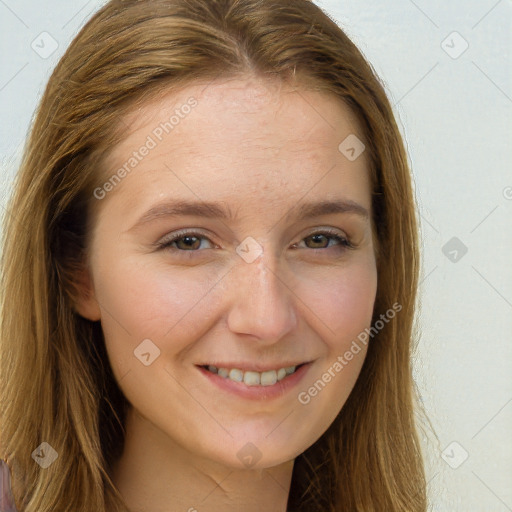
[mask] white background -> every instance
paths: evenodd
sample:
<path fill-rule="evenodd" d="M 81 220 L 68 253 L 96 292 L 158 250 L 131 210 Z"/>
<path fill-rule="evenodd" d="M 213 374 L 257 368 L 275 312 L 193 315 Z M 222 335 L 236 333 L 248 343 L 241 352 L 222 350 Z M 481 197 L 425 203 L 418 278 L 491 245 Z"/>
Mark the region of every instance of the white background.
<path fill-rule="evenodd" d="M 337 21 L 368 58 L 384 82 L 405 137 L 413 169 L 416 195 L 420 211 L 423 254 L 418 352 L 415 361 L 415 377 L 427 411 L 439 440 L 438 444 L 427 427 L 424 442 L 428 457 L 429 494 L 434 511 L 511 512 L 512 506 L 512 446 L 509 438 L 512 424 L 512 264 L 512 174 L 511 170 L 512 92 L 512 4 L 510 0 L 431 1 L 423 0 L 316 0 Z M 53 67 L 81 26 L 103 2 L 96 0 L 64 1 L 0 0 L 0 35 L 2 47 L 0 85 L 1 139 L 0 214 L 5 215 L 5 204 L 31 119 Z M 59 46 L 48 58 L 43 58 L 31 48 L 32 41 L 49 51 L 52 40 L 40 33 L 47 31 Z"/>

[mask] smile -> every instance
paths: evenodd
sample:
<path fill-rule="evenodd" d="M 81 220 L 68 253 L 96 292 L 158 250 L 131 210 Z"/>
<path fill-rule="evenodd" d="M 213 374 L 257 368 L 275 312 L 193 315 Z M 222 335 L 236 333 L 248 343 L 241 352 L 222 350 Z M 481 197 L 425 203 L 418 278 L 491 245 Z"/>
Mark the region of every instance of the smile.
<path fill-rule="evenodd" d="M 218 367 L 211 365 L 204 365 L 203 368 L 212 373 L 235 382 L 242 382 L 249 386 L 271 386 L 284 379 L 288 376 L 294 374 L 296 370 L 303 365 L 283 367 L 276 370 L 272 370 L 261 372 L 248 370 L 247 372 L 237 368 Z"/>

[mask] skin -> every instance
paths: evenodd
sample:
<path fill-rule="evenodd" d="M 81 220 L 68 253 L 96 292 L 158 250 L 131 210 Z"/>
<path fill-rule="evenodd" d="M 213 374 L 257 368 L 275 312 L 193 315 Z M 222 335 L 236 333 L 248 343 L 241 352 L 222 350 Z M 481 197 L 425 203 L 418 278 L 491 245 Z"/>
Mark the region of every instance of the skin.
<path fill-rule="evenodd" d="M 76 309 L 85 318 L 101 321 L 111 366 L 123 392 L 131 404 L 124 451 L 112 475 L 131 510 L 142 512 L 285 511 L 295 458 L 319 439 L 338 414 L 358 378 L 366 352 L 365 346 L 306 406 L 298 402 L 298 394 L 311 386 L 346 351 L 360 332 L 370 326 L 378 279 L 372 238 L 370 182 L 366 153 L 350 162 L 337 148 L 350 133 L 363 137 L 353 113 L 335 97 L 253 77 L 238 78 L 199 84 L 165 94 L 122 119 L 127 135 L 112 151 L 105 165 L 108 178 L 145 142 L 154 129 L 192 96 L 199 102 L 104 199 L 97 200 L 82 295 Z M 273 399 L 248 400 L 213 386 L 194 365 L 217 361 L 291 361 L 314 361 L 304 379 L 288 393 Z M 137 221 L 148 209 L 167 199 L 214 201 L 231 208 L 235 220 L 190 216 L 165 216 L 137 226 Z M 369 212 L 368 218 L 352 213 L 337 213 L 296 221 L 300 202 L 333 199 L 353 200 Z M 264 251 L 258 259 L 248 264 L 235 250 L 250 235 Z M 161 354 L 146 367 L 133 352 L 147 338 L 159 348 Z M 183 228 L 190 228 L 198 239 L 180 240 L 164 250 L 153 245 Z M 262 457 L 250 467 L 236 455 L 250 442 Z M 330 227 L 340 236 L 349 238 L 356 247 L 348 250 L 330 235 L 310 238 Z"/>

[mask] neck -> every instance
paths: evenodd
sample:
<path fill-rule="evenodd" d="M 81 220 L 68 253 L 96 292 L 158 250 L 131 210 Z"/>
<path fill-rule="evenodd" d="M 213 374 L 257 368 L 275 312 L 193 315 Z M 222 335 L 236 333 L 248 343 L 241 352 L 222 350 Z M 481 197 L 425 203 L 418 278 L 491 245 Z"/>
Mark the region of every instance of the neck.
<path fill-rule="evenodd" d="M 257 469 L 247 469 L 233 468 L 191 452 L 176 443 L 154 425 L 131 409 L 127 416 L 125 445 L 122 456 L 114 465 L 112 478 L 129 508 L 135 512 L 216 512 L 220 510 L 224 512 L 259 512 L 263 509 L 267 512 L 286 512 L 294 461 L 292 460 L 271 468 Z"/>

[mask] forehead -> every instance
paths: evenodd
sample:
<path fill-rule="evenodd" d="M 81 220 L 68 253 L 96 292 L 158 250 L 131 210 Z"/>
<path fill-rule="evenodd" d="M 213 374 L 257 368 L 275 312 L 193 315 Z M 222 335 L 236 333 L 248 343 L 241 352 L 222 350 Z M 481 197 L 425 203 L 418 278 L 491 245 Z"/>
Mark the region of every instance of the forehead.
<path fill-rule="evenodd" d="M 345 191 L 369 189 L 365 153 L 352 163 L 339 151 L 339 146 L 348 136 L 356 134 L 359 139 L 364 139 L 357 118 L 347 105 L 331 94 L 294 87 L 277 80 L 264 80 L 252 77 L 227 79 L 206 83 L 196 83 L 176 91 L 164 92 L 121 118 L 122 140 L 110 153 L 105 163 L 107 177 L 123 166 L 127 175 L 110 195 L 123 194 L 123 201 L 129 210 L 147 196 L 161 195 L 165 189 L 208 199 L 228 200 L 237 191 L 242 201 L 243 195 L 264 194 L 268 204 L 281 201 L 283 195 L 301 195 L 316 185 L 327 190 L 339 185 Z"/>
<path fill-rule="evenodd" d="M 115 149 L 113 154 L 121 152 L 134 142 L 134 136 L 155 132 L 156 139 L 165 138 L 165 144 L 172 145 L 173 141 L 179 134 L 194 129 L 195 138 L 180 139 L 180 146 L 187 142 L 189 147 L 194 147 L 194 142 L 197 137 L 226 140 L 228 134 L 230 141 L 240 140 L 245 142 L 267 140 L 270 134 L 276 147 L 284 142 L 297 143 L 304 142 L 305 138 L 317 137 L 317 141 L 323 142 L 330 135 L 361 131 L 357 118 L 349 107 L 337 97 L 332 94 L 294 86 L 277 79 L 263 79 L 250 76 L 245 78 L 228 78 L 205 83 L 199 82 L 177 90 L 161 90 L 156 97 L 139 106 L 120 120 L 120 130 L 128 134 Z"/>

